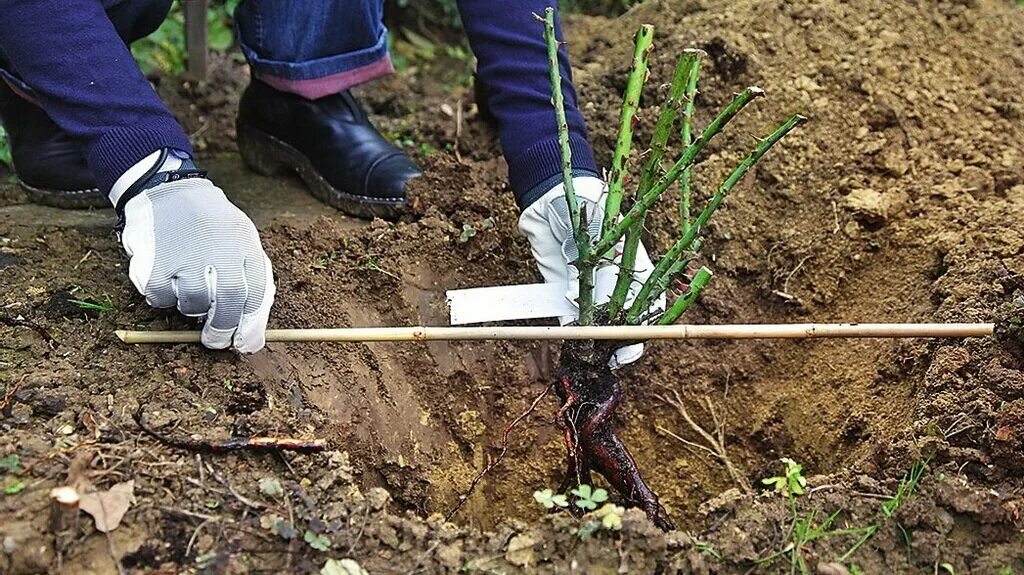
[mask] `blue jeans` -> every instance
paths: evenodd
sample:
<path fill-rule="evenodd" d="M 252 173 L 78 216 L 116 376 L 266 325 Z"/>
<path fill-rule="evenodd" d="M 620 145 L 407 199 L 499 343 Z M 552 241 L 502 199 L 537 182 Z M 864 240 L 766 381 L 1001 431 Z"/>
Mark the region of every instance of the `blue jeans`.
<path fill-rule="evenodd" d="M 291 92 L 310 99 L 326 96 L 393 72 L 387 49 L 387 31 L 383 23 L 384 0 L 245 0 L 236 11 L 235 18 L 240 43 L 255 76 L 279 90 Z"/>
<path fill-rule="evenodd" d="M 254 75 L 277 89 L 313 99 L 329 95 L 393 72 L 393 68 L 387 50 L 387 31 L 383 24 L 383 0 L 244 0 L 234 15 L 240 44 Z M 172 0 L 99 0 L 121 39 L 128 44 L 153 32 L 167 16 Z M 0 53 L 0 74 L 20 92 L 31 98 L 32 90 L 11 71 Z"/>

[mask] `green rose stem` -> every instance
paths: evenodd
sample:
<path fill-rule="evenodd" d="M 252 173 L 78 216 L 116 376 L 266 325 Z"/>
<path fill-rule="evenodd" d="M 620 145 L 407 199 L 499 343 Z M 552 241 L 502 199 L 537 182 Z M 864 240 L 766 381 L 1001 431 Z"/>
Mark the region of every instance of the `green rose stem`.
<path fill-rule="evenodd" d="M 595 312 L 593 294 L 595 258 L 591 257 L 591 244 L 585 219 L 586 215 L 582 214 L 573 186 L 571 152 L 569 141 L 569 133 L 565 115 L 564 102 L 561 86 L 561 73 L 558 61 L 558 42 L 555 33 L 553 8 L 548 7 L 542 20 L 544 24 L 544 36 L 547 46 L 552 94 L 552 102 L 555 108 L 561 157 L 564 191 L 570 215 L 573 237 L 579 255 L 574 263 L 579 273 L 579 294 L 577 302 L 579 309 L 579 325 L 593 325 Z"/>
<path fill-rule="evenodd" d="M 679 257 L 688 249 L 716 209 L 752 166 L 770 149 L 780 140 L 798 125 L 807 120 L 802 115 L 793 115 L 770 135 L 759 142 L 758 146 L 744 159 L 722 183 L 715 194 L 689 228 L 686 234 L 673 245 L 657 265 L 651 275 L 642 287 L 627 314 L 626 320 L 627 324 L 636 324 L 654 301 L 651 297 L 654 286 L 658 284 Z"/>
<path fill-rule="evenodd" d="M 741 110 L 754 99 L 765 95 L 762 89 L 755 87 L 749 87 L 739 94 L 702 132 L 695 142 L 686 148 L 679 160 L 642 195 L 638 196 L 634 205 L 611 229 L 605 231 L 600 240 L 590 253 L 590 257 L 596 259 L 613 247 L 626 232 L 666 189 L 677 180 L 683 170 L 691 165 L 696 157 L 714 136 L 719 133 L 730 120 Z"/>
<path fill-rule="evenodd" d="M 687 76 L 684 94 L 685 99 L 682 110 L 681 137 L 683 146 L 689 146 L 692 142 L 692 135 L 696 93 L 700 66 L 702 58 L 707 54 L 702 51 L 692 49 L 684 52 L 684 58 L 689 52 L 694 62 L 692 66 L 688 68 L 689 75 Z M 679 227 L 681 235 L 685 235 L 690 225 L 690 211 L 692 192 L 690 179 L 691 167 L 687 167 L 681 174 L 679 179 L 680 189 L 680 220 Z"/>
<path fill-rule="evenodd" d="M 703 52 L 699 50 L 687 50 L 679 58 L 667 98 L 656 125 L 649 148 L 647 161 L 643 170 L 636 196 L 642 196 L 649 188 L 661 171 L 661 166 L 667 144 L 684 98 L 692 99 L 692 92 L 688 93 L 690 77 L 695 77 L 694 71 L 698 68 Z M 632 282 L 636 258 L 646 214 L 642 214 L 626 233 L 623 248 L 619 275 L 608 305 L 607 314 L 610 323 L 615 323 L 624 306 Z M 684 144 L 688 146 L 691 142 L 685 140 Z M 610 223 L 606 223 L 607 228 L 611 227 Z"/>
<path fill-rule="evenodd" d="M 648 74 L 648 59 L 652 46 L 654 31 L 651 25 L 642 25 L 635 35 L 635 42 L 632 65 L 628 77 L 620 114 L 620 125 L 610 171 L 602 232 L 612 226 L 618 218 L 623 197 L 623 184 L 632 147 L 633 127 L 644 83 Z"/>
<path fill-rule="evenodd" d="M 659 319 L 658 324 L 663 325 L 671 324 L 678 320 L 689 307 L 693 303 L 697 300 L 710 281 L 713 275 L 710 269 L 702 266 L 691 280 L 688 293 L 677 299 L 661 318 Z"/>

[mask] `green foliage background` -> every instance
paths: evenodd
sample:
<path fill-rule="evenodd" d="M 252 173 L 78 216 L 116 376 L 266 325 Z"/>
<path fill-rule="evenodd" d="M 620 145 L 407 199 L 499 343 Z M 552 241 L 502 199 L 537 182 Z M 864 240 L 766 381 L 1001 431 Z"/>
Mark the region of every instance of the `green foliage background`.
<path fill-rule="evenodd" d="M 158 71 L 173 75 L 181 74 L 185 69 L 186 60 L 184 22 L 184 16 L 180 3 L 175 1 L 167 18 L 155 32 L 146 38 L 133 43 L 131 50 L 141 69 L 147 74 Z M 241 0 L 212 0 L 207 15 L 207 28 L 209 48 L 215 52 L 225 52 L 234 45 L 233 21 L 232 14 Z"/>

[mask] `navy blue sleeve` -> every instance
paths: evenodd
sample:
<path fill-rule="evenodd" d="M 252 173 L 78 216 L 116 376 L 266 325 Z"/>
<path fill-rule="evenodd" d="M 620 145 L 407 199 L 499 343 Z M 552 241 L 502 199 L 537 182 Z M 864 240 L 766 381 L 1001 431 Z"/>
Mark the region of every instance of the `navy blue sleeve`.
<path fill-rule="evenodd" d="M 543 37 L 543 24 L 537 21 L 533 14 L 542 15 L 547 7 L 558 2 L 534 0 L 499 2 L 491 0 L 460 0 L 458 6 L 472 49 L 478 61 L 477 77 L 486 106 L 497 121 L 502 150 L 508 165 L 510 182 L 520 208 L 524 208 L 561 180 L 560 148 L 557 139 L 557 125 L 552 104 L 546 44 Z M 598 175 L 597 169 L 583 117 L 578 108 L 567 52 L 563 45 L 558 53 L 563 79 L 562 83 L 574 170 L 578 174 Z M 556 7 L 556 37 L 563 38 Z"/>
<path fill-rule="evenodd" d="M 173 148 L 192 153 L 187 136 L 146 80 L 107 16 L 100 0 L 0 0 L 0 51 L 16 75 L 32 88 L 34 97 L 57 124 L 84 143 L 89 164 L 102 191 L 106 193 L 121 174 L 150 153 L 162 148 Z"/>

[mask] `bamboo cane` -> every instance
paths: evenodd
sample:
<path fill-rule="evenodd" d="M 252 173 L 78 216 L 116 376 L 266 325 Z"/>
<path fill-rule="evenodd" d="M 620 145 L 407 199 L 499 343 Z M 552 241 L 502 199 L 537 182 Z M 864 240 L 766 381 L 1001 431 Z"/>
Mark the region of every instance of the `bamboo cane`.
<path fill-rule="evenodd" d="M 666 325 L 644 326 L 507 326 L 483 327 L 373 327 L 306 329 L 271 329 L 266 332 L 267 342 L 375 342 L 459 340 L 613 340 L 634 341 L 664 339 L 800 339 L 823 338 L 945 338 L 986 337 L 994 334 L 995 323 L 805 323 L 800 324 Z M 128 344 L 183 343 L 200 343 L 200 331 L 138 331 L 116 330 L 117 337 Z"/>

